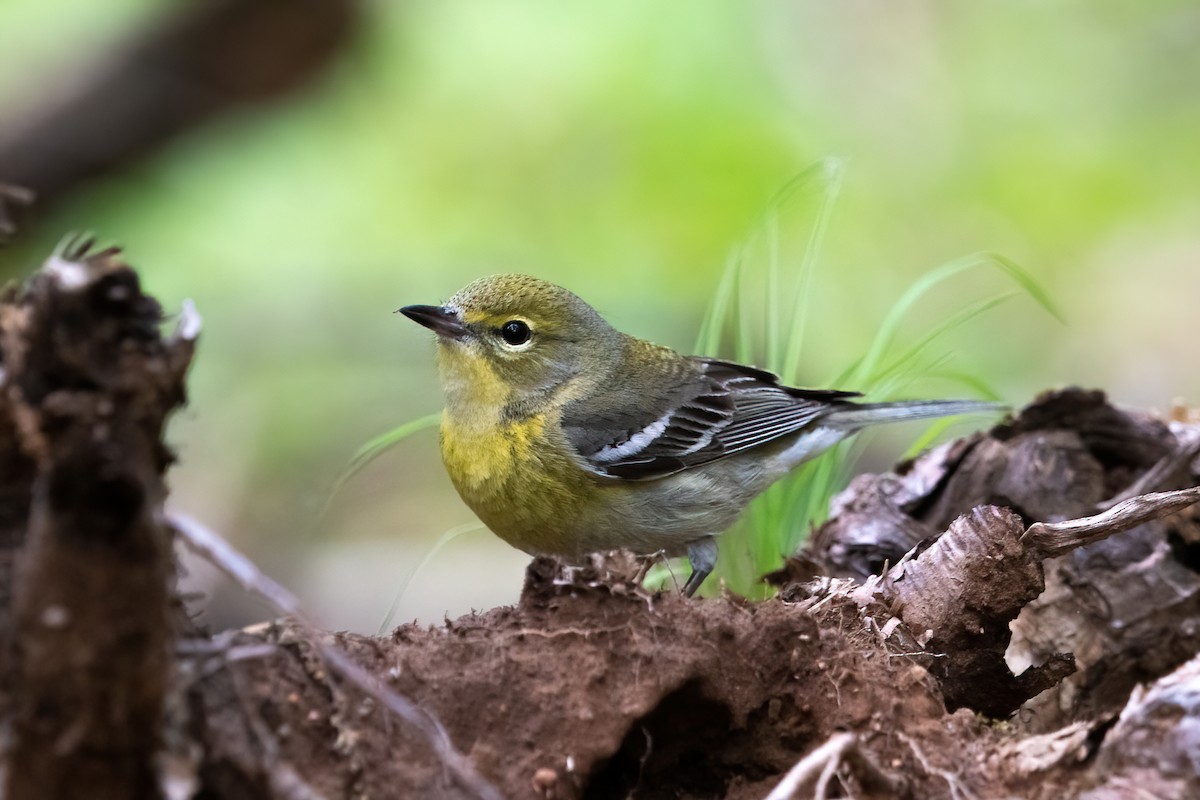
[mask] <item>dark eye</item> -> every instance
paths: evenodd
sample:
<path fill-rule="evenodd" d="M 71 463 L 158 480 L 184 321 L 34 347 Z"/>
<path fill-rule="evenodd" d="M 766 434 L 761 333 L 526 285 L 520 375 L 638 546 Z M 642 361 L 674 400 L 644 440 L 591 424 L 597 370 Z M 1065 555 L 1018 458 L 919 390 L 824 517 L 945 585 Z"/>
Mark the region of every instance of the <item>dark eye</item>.
<path fill-rule="evenodd" d="M 500 334 L 506 343 L 512 346 L 516 346 L 521 345 L 529 341 L 531 337 L 531 332 L 529 326 L 525 323 L 519 320 L 511 320 L 504 324 L 500 329 Z"/>

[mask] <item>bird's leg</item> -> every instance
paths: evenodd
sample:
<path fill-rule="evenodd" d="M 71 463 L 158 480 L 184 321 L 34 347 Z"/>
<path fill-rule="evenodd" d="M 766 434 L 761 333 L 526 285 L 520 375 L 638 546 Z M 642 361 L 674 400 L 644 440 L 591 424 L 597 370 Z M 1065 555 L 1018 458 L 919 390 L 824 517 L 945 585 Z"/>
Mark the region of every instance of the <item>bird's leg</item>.
<path fill-rule="evenodd" d="M 684 596 L 691 597 L 716 566 L 719 551 L 715 537 L 710 536 L 690 543 L 687 548 L 688 559 L 693 571 L 683 589 Z"/>

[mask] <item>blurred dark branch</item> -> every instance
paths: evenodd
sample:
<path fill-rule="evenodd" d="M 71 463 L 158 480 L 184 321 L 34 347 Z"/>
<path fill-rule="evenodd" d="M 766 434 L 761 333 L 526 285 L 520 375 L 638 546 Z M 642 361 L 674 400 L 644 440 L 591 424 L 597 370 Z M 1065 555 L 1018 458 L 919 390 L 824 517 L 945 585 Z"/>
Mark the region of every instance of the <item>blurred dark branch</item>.
<path fill-rule="evenodd" d="M 312 81 L 350 41 L 360 9 L 357 0 L 208 0 L 191 4 L 145 28 L 102 58 L 95 67 L 60 84 L 51 82 L 49 90 L 25 116 L 0 115 L 0 180 L 30 188 L 38 196 L 40 212 L 60 200 L 84 180 L 113 172 L 147 155 L 171 139 L 241 106 L 265 103 Z M 6 217 L 0 196 L 0 235 Z"/>
<path fill-rule="evenodd" d="M 33 192 L 24 187 L 0 183 L 0 246 L 8 238 L 15 234 L 18 229 L 18 218 L 21 211 L 31 205 L 34 199 Z"/>

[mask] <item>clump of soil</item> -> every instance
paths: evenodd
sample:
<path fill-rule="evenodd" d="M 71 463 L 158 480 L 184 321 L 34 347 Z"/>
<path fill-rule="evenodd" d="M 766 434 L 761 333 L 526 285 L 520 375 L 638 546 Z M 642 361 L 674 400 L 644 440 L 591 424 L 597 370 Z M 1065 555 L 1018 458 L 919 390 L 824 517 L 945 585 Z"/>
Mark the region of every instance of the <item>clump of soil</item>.
<path fill-rule="evenodd" d="M 897 773 L 898 786 L 925 769 L 902 736 L 916 737 L 946 769 L 956 766 L 956 729 L 986 730 L 968 713 L 947 724 L 937 685 L 915 655 L 902 653 L 862 626 L 858 607 L 849 597 L 831 597 L 818 611 L 778 600 L 749 605 L 734 598 L 697 602 L 674 594 L 652 595 L 598 568 L 568 569 L 542 558 L 531 565 L 520 605 L 458 619 L 438 628 L 400 627 L 386 640 L 343 635 L 339 640 L 360 662 L 439 718 L 453 741 L 507 796 L 575 797 L 763 797 L 798 758 L 839 730 L 859 730 L 875 755 Z M 324 725 L 329 744 L 342 743 L 336 782 L 320 787 L 330 795 L 443 796 L 453 793 L 423 744 L 388 722 L 386 713 L 369 706 L 343 705 L 332 695 L 286 706 L 279 724 L 289 726 Z M 304 661 L 279 656 L 243 666 L 250 685 L 267 689 L 284 664 Z M 277 625 L 264 638 L 288 642 L 295 632 Z M 372 770 L 355 773 L 352 763 L 372 764 Z M 297 687 L 313 676 L 297 676 Z"/>
<path fill-rule="evenodd" d="M 515 798 L 1048 797 L 1194 796 L 1199 793 L 1200 565 L 1200 425 L 1114 408 L 1100 393 L 1071 390 L 1047 394 L 995 430 L 937 448 L 890 474 L 857 477 L 808 548 L 775 577 L 780 593 L 764 603 L 647 592 L 629 580 L 637 568 L 627 555 L 598 556 L 582 567 L 534 559 L 519 604 L 427 627 L 408 625 L 380 638 L 314 631 L 294 599 L 218 540 L 165 517 L 163 421 L 181 401 L 197 328 L 189 315 L 172 335 L 160 333 L 161 311 L 115 251 L 93 252 L 83 243 L 62 248 L 26 286 L 0 297 L 0 714 L 5 732 L 1 791 L 12 797 L 184 798 L 447 797 Z M 175 596 L 173 542 L 180 536 L 292 616 L 248 629 L 215 633 L 196 629 Z"/>

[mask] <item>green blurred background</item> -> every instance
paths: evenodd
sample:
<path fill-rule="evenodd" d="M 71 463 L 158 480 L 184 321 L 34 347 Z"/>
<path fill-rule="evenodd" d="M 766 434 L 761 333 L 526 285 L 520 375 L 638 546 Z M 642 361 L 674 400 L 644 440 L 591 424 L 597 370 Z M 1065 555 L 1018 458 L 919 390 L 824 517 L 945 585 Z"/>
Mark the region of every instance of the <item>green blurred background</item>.
<path fill-rule="evenodd" d="M 1200 396 L 1196 312 L 1200 291 L 1200 8 L 1195 2 L 936 3 L 932 2 L 592 2 L 414 0 L 364 4 L 348 41 L 308 85 L 268 102 L 248 104 L 172 139 L 150 155 L 78 187 L 0 258 L 11 274 L 32 268 L 66 230 L 87 229 L 123 245 L 147 286 L 171 310 L 192 297 L 206 322 L 187 408 L 170 429 L 182 461 L 171 474 L 172 505 L 217 529 L 300 595 L 326 625 L 373 631 L 399 586 L 444 531 L 473 520 L 444 478 L 433 431 L 418 433 L 354 478 L 321 515 L 333 483 L 357 447 L 376 433 L 440 408 L 429 334 L 392 313 L 400 304 L 441 302 L 470 279 L 496 271 L 525 271 L 568 286 L 594 304 L 620 329 L 689 349 L 730 250 L 754 231 L 766 203 L 791 177 L 819 157 L 843 157 L 848 169 L 821 255 L 803 382 L 821 386 L 861 353 L 892 303 L 921 273 L 968 252 L 992 249 L 1018 261 L 1044 285 L 1067 320 L 1061 325 L 1025 297 L 1012 300 L 965 326 L 946 347 L 953 368 L 976 374 L 1017 405 L 1044 388 L 1074 383 L 1105 388 L 1120 403 L 1157 408 Z M 0 133 L 144 26 L 181 8 L 177 0 L 6 0 L 0 6 Z M 413 577 L 398 604 L 398 619 L 434 620 L 516 599 L 526 557 L 479 530 L 453 540 Z M 914 331 L 1006 286 L 1002 277 L 975 271 L 933 293 L 920 307 Z M 209 594 L 213 624 L 238 624 L 269 613 L 203 567 L 192 563 L 190 585 Z M 786 208 L 780 258 L 796 258 L 812 225 L 812 203 Z M 913 394 L 962 395 L 963 388 L 930 381 Z M 877 458 L 876 467 L 900 455 L 893 445 Z"/>

